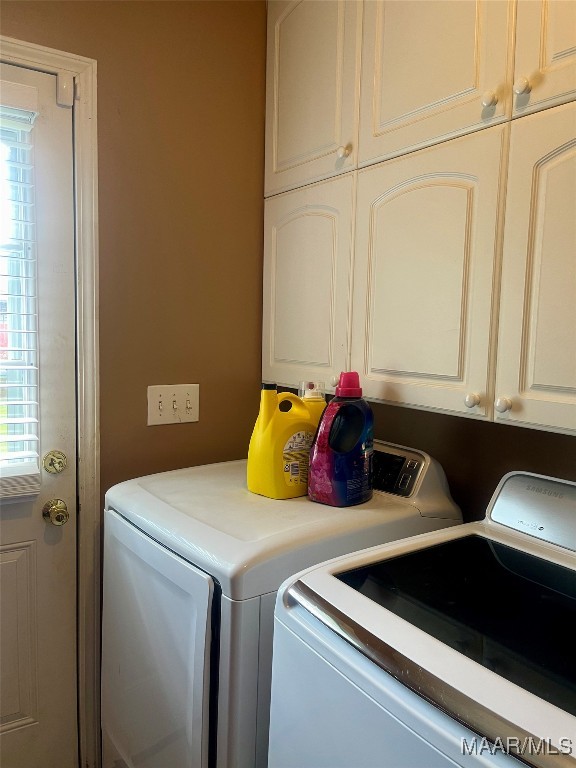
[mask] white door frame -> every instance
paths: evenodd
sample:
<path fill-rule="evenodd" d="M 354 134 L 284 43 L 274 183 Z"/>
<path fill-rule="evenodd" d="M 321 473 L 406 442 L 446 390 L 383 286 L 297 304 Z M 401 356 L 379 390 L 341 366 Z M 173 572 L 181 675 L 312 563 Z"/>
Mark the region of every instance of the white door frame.
<path fill-rule="evenodd" d="M 101 515 L 100 502 L 98 299 L 97 127 L 96 122 L 96 61 L 0 35 L 0 59 L 4 62 L 58 75 L 60 90 L 69 91 L 73 81 L 74 115 L 74 144 L 76 247 L 77 333 L 78 376 L 77 381 L 78 413 L 78 540 L 77 544 L 78 576 L 78 666 L 80 768 L 98 768 L 100 757 L 99 701 L 100 589 L 101 580 L 100 535 Z"/>

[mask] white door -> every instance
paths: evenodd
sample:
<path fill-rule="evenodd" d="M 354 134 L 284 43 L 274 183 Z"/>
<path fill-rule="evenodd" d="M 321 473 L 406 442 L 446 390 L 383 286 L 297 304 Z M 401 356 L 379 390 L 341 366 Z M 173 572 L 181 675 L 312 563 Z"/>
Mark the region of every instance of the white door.
<path fill-rule="evenodd" d="M 576 434 L 576 104 L 570 103 L 514 121 L 512 126 L 504 240 L 496 393 L 496 420 L 567 432 Z"/>
<path fill-rule="evenodd" d="M 494 127 L 358 171 L 358 182 L 352 338 L 352 368 L 361 374 L 365 396 L 384 401 L 480 417 L 490 417 L 492 402 L 489 362 L 491 334 L 492 294 L 498 247 L 498 218 L 501 163 L 507 147 L 507 126 Z"/>
<path fill-rule="evenodd" d="M 56 76 L 2 64 L 1 219 L 1 278 L 2 294 L 0 341 L 1 380 L 0 443 L 2 478 L 0 563 L 1 591 L 1 711 L 0 742 L 3 768 L 73 768 L 77 766 L 76 615 L 76 494 L 75 305 L 72 137 L 72 109 L 56 104 Z"/>

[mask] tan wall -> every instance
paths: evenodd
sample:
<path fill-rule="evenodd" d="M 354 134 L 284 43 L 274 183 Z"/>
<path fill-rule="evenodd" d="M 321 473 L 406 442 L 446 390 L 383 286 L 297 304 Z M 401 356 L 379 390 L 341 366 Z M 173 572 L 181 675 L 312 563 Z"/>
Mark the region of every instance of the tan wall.
<path fill-rule="evenodd" d="M 96 59 L 98 70 L 101 412 L 102 489 L 129 477 L 190 465 L 245 456 L 258 405 L 260 374 L 262 223 L 266 10 L 264 0 L 184 2 L 35 2 L 3 0 L 0 31 L 5 35 Z M 200 383 L 200 420 L 197 424 L 157 427 L 146 427 L 146 389 L 149 384 Z"/>

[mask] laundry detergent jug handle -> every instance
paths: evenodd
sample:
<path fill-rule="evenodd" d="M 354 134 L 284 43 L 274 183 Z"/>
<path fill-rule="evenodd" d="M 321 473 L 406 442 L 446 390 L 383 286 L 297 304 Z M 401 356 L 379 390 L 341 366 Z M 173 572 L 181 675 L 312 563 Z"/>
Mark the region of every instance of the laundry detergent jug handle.
<path fill-rule="evenodd" d="M 262 429 L 266 428 L 270 423 L 274 416 L 278 403 L 278 396 L 275 385 L 263 384 L 261 391 L 260 409 L 258 417 L 259 422 Z"/>
<path fill-rule="evenodd" d="M 289 411 L 296 409 L 293 415 L 306 419 L 309 417 L 309 411 L 304 401 L 299 397 L 291 393 L 287 392 L 278 394 L 278 408 L 282 411 Z M 289 402 L 291 404 L 291 408 L 281 408 L 281 403 Z"/>

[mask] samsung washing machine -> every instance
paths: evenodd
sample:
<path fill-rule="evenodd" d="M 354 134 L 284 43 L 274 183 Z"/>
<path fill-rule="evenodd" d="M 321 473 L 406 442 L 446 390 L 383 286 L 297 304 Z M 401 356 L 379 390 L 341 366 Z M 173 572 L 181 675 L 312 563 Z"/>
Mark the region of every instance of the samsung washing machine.
<path fill-rule="evenodd" d="M 174 471 L 127 481 L 112 488 L 106 495 L 104 549 L 102 695 L 103 768 L 262 768 L 267 762 L 274 601 L 280 584 L 291 574 L 321 561 L 380 543 L 460 524 L 461 513 L 451 499 L 442 468 L 423 452 L 376 442 L 374 463 L 375 491 L 371 501 L 350 508 L 334 508 L 310 502 L 306 497 L 276 501 L 249 493 L 246 487 L 246 461 L 229 462 Z"/>
<path fill-rule="evenodd" d="M 269 768 L 522 768 L 576 768 L 576 660 L 574 640 L 576 621 L 576 483 L 515 471 L 501 479 L 483 521 L 394 542 L 334 559 L 294 576 L 279 590 L 276 611 L 271 706 Z"/>

